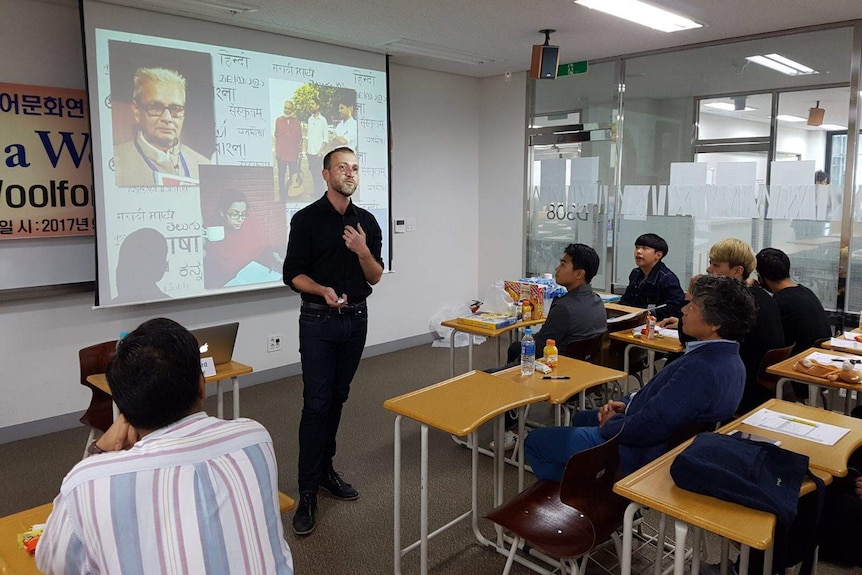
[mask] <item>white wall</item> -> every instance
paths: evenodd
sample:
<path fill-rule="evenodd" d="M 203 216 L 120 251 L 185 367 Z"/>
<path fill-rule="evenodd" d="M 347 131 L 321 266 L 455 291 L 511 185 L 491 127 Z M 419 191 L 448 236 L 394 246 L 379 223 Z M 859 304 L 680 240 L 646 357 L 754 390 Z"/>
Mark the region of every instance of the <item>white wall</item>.
<path fill-rule="evenodd" d="M 417 218 L 417 231 L 393 236 L 393 273 L 385 275 L 369 301 L 370 325 L 368 345 L 391 344 L 428 333 L 430 316 L 448 302 L 479 297 L 479 275 L 484 279 L 520 274 L 522 253 L 523 130 L 525 79 L 523 73 L 502 88 L 484 80 L 393 65 L 391 70 L 392 174 L 392 216 Z M 0 438 L 22 434 L 10 427 L 82 411 L 89 403 L 89 392 L 78 384 L 77 349 L 112 338 L 151 317 L 169 316 L 190 327 L 240 320 L 240 329 L 235 356 L 260 371 L 274 370 L 299 362 L 296 324 L 299 298 L 286 288 L 254 293 L 125 308 L 92 310 L 92 294 L 65 295 L 0 304 L 0 347 L 4 364 Z M 0 66 L 0 82 L 84 88 L 78 11 L 70 6 L 34 1 L 0 0 L 0 50 L 8 56 Z M 265 338 L 273 333 L 284 337 L 281 353 L 265 353 Z M 478 257 L 484 250 L 491 253 L 488 260 Z"/>

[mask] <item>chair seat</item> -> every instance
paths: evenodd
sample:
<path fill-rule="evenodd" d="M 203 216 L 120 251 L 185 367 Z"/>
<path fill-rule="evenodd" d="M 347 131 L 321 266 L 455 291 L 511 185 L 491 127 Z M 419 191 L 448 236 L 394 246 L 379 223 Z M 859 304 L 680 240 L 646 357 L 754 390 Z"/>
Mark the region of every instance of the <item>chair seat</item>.
<path fill-rule="evenodd" d="M 517 535 L 529 540 L 530 544 L 549 555 L 564 559 L 580 557 L 592 549 L 596 541 L 596 531 L 592 521 L 577 509 L 563 503 L 560 499 L 560 483 L 548 480 L 540 480 L 513 499 L 487 514 L 488 519 Z M 530 537 L 522 536 L 528 532 Z"/>

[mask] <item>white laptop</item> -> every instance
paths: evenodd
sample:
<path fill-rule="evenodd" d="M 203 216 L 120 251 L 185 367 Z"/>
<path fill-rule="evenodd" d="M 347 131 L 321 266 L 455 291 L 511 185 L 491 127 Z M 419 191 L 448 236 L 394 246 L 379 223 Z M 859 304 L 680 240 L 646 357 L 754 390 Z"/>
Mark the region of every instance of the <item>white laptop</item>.
<path fill-rule="evenodd" d="M 212 357 L 215 365 L 226 363 L 231 361 L 237 335 L 239 322 L 232 323 L 196 329 L 190 331 L 195 337 L 200 348 L 201 357 Z"/>

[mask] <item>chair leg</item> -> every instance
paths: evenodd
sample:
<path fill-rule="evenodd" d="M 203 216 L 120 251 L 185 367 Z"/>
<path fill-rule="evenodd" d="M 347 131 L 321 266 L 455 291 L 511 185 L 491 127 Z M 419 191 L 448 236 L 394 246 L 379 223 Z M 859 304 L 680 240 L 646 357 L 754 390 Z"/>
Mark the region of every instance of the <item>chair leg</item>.
<path fill-rule="evenodd" d="M 87 449 L 95 437 L 96 432 L 95 428 L 91 427 L 85 444 L 85 448 L 82 457 L 83 460 L 88 456 Z"/>
<path fill-rule="evenodd" d="M 514 559 L 521 541 L 521 537 L 515 536 L 513 539 L 511 549 L 506 562 L 502 575 L 509 575 L 511 569 L 514 562 Z"/>

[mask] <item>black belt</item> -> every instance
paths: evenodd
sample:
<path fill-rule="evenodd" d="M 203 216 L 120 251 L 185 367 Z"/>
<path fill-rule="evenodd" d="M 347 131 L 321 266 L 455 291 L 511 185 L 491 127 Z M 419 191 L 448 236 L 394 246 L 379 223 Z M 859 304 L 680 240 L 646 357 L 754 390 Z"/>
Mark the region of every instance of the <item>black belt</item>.
<path fill-rule="evenodd" d="M 301 304 L 301 309 L 312 311 L 334 313 L 345 315 L 364 313 L 367 311 L 367 306 L 365 300 L 357 303 L 349 303 L 339 307 L 332 307 L 328 305 L 304 301 Z"/>

